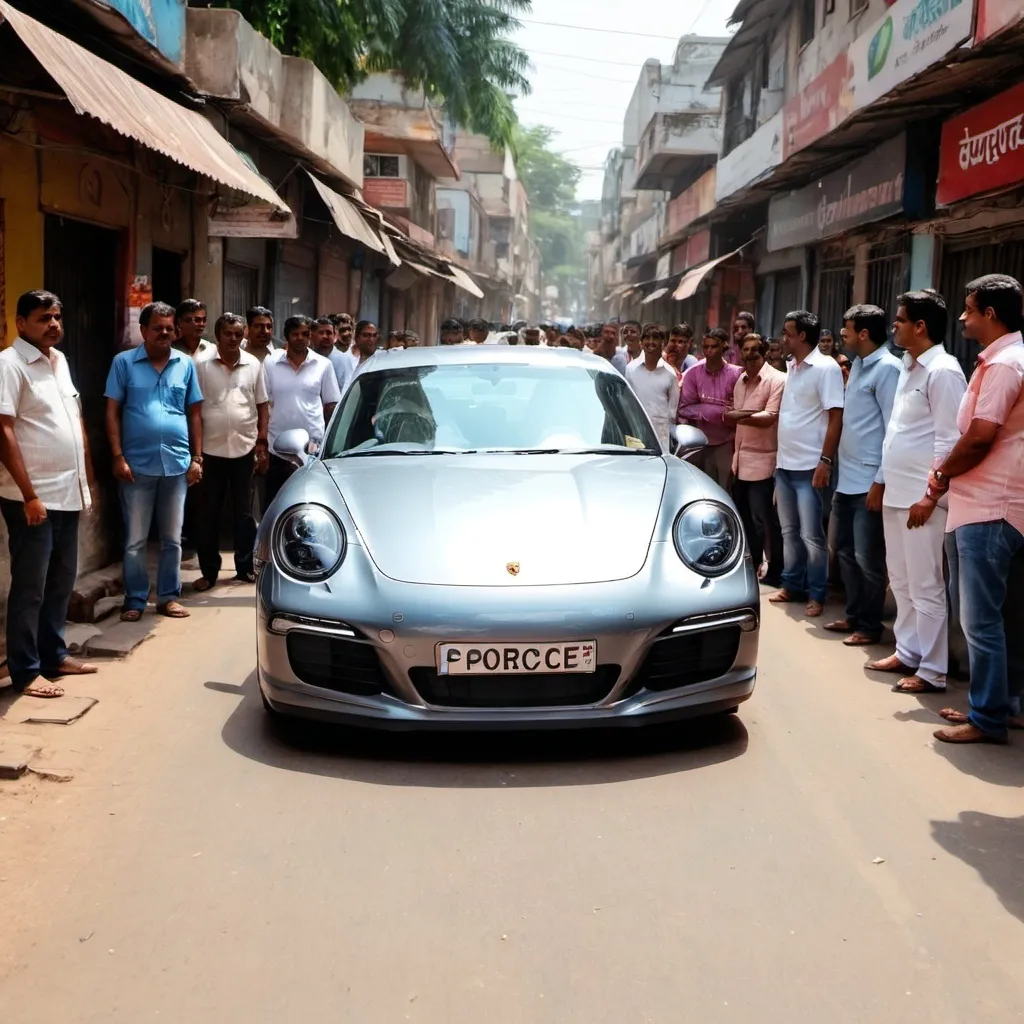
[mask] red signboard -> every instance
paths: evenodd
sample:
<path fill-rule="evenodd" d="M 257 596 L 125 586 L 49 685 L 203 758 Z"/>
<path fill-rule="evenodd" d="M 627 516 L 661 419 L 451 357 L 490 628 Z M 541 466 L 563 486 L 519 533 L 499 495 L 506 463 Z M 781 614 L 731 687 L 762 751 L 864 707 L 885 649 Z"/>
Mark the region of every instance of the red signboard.
<path fill-rule="evenodd" d="M 783 160 L 832 131 L 848 117 L 852 104 L 852 95 L 850 89 L 852 69 L 845 51 L 783 107 L 783 125 L 782 156 Z"/>
<path fill-rule="evenodd" d="M 1024 17 L 1024 2 L 1020 0 L 979 0 L 975 34 L 975 45 L 999 32 Z"/>
<path fill-rule="evenodd" d="M 947 205 L 969 196 L 1012 186 L 1024 181 L 1024 84 L 1015 87 L 946 122 L 942 129 L 936 201 L 940 205 Z"/>
<path fill-rule="evenodd" d="M 668 204 L 668 235 L 675 235 L 695 220 L 711 212 L 715 207 L 716 170 L 712 167 L 692 185 Z"/>
<path fill-rule="evenodd" d="M 364 177 L 363 195 L 366 202 L 370 205 L 380 208 L 405 208 L 409 207 L 408 194 L 409 185 L 405 179 L 397 178 L 392 178 Z"/>

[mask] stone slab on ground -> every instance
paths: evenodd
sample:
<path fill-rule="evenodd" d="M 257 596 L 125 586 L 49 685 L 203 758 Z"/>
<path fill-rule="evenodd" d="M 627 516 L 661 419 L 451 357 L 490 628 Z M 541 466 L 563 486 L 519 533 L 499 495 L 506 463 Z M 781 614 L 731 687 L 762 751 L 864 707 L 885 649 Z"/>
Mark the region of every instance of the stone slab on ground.
<path fill-rule="evenodd" d="M 59 769 L 33 765 L 28 765 L 29 772 L 43 779 L 56 782 L 67 782 L 73 780 L 75 774 L 71 771 L 66 769 Z"/>
<path fill-rule="evenodd" d="M 3 721 L 16 724 L 70 724 L 82 716 L 99 701 L 94 697 L 65 695 L 59 698 L 45 699 L 29 696 L 20 696 L 11 701 L 4 711 Z"/>
<path fill-rule="evenodd" d="M 118 657 L 125 657 L 155 632 L 156 623 L 153 617 L 144 615 L 142 619 L 136 622 L 124 622 L 118 621 L 103 629 L 100 635 L 90 640 L 88 646 L 89 653 L 94 656 L 106 655 Z"/>
<path fill-rule="evenodd" d="M 82 575 L 78 578 L 69 603 L 68 618 L 71 622 L 85 623 L 94 621 L 96 602 L 102 598 L 123 593 L 123 584 L 120 563 L 115 563 L 102 569 Z"/>
<path fill-rule="evenodd" d="M 89 641 L 101 634 L 103 630 L 90 623 L 67 623 L 65 630 L 65 641 L 69 651 L 75 654 L 80 653 L 88 648 Z"/>
<path fill-rule="evenodd" d="M 28 768 L 29 761 L 38 754 L 39 748 L 24 743 L 0 741 L 0 779 L 14 779 L 23 775 Z"/>
<path fill-rule="evenodd" d="M 99 598 L 95 603 L 93 613 L 93 622 L 97 623 L 122 607 L 123 601 L 123 594 Z"/>

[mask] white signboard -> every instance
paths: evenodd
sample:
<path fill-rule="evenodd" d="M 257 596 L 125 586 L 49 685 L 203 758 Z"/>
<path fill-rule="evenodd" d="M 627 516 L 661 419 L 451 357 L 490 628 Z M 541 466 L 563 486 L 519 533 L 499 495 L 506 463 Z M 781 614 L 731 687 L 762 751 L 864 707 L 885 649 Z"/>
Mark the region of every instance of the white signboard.
<path fill-rule="evenodd" d="M 764 177 L 782 161 L 783 114 L 781 110 L 765 122 L 747 139 L 719 161 L 716 167 L 716 199 L 719 203 L 744 187 Z"/>
<path fill-rule="evenodd" d="M 856 39 L 848 51 L 853 70 L 853 109 L 862 109 L 887 94 L 901 83 L 936 63 L 971 35 L 974 7 L 974 0 L 897 0 L 881 17 Z"/>

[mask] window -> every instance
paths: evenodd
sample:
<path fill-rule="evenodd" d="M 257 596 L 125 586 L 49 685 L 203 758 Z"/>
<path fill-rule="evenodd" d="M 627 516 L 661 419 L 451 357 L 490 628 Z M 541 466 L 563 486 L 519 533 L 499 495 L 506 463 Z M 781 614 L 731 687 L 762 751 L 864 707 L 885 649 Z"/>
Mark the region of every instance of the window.
<path fill-rule="evenodd" d="M 616 373 L 575 366 L 537 366 L 520 363 L 445 364 L 364 371 L 356 376 L 331 427 L 324 448 L 324 458 L 415 453 L 476 451 L 483 449 L 513 452 L 526 449 L 548 452 L 601 448 L 612 454 L 652 454 L 661 448 L 639 403 L 625 381 Z"/>
<path fill-rule="evenodd" d="M 364 163 L 364 177 L 383 177 L 396 178 L 400 177 L 399 156 L 366 154 L 363 159 Z"/>
<path fill-rule="evenodd" d="M 799 44 L 802 48 L 814 38 L 816 25 L 816 6 L 817 0 L 800 0 L 800 33 Z"/>

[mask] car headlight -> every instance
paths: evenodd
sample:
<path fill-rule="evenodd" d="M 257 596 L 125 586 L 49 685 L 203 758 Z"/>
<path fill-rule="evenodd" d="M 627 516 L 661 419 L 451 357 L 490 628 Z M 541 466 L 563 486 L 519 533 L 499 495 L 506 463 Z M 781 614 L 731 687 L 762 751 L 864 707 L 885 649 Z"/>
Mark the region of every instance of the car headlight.
<path fill-rule="evenodd" d="M 289 509 L 281 515 L 275 527 L 273 550 L 279 566 L 283 572 L 302 582 L 321 582 L 331 576 L 342 562 L 346 551 L 346 539 L 344 531 L 336 516 L 325 506 L 304 503 Z"/>
<path fill-rule="evenodd" d="M 723 575 L 734 567 L 742 554 L 743 544 L 742 527 L 735 513 L 725 505 L 709 500 L 701 500 L 688 505 L 679 514 L 674 525 L 674 537 L 677 550 L 684 562 L 696 572 L 711 577 Z"/>

